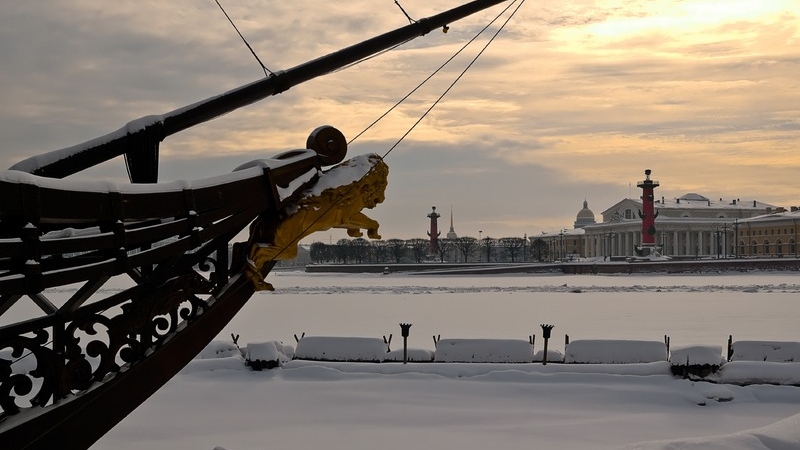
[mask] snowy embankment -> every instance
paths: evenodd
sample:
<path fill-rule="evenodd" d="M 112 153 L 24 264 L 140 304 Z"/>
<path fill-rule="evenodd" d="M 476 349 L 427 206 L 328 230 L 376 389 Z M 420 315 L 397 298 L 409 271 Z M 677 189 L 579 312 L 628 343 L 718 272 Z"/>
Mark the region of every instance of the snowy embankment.
<path fill-rule="evenodd" d="M 387 404 L 384 394 L 402 410 L 403 398 L 419 399 L 423 396 L 441 400 L 443 393 L 452 389 L 451 384 L 471 384 L 471 390 L 484 390 L 479 386 L 508 386 L 513 390 L 535 389 L 522 397 L 534 402 L 538 400 L 552 404 L 554 395 L 567 405 L 590 398 L 603 402 L 598 393 L 609 393 L 624 404 L 630 413 L 644 412 L 647 408 L 674 408 L 690 416 L 699 413 L 691 405 L 720 413 L 719 408 L 749 408 L 761 402 L 771 402 L 779 398 L 788 404 L 800 404 L 800 388 L 769 385 L 735 386 L 744 379 L 800 385 L 800 363 L 779 363 L 740 361 L 726 363 L 716 375 L 715 384 L 681 379 L 670 374 L 670 363 L 666 361 L 629 364 L 603 364 L 435 363 L 365 363 L 291 360 L 287 358 L 279 369 L 259 374 L 263 381 L 271 380 L 281 392 L 289 386 L 325 383 L 337 392 L 353 390 L 353 402 L 364 395 L 362 409 L 371 410 L 368 402 L 377 401 Z M 783 450 L 800 446 L 800 413 L 764 426 L 730 433 L 706 435 L 701 425 L 694 433 L 704 437 L 685 437 L 654 441 L 647 439 L 620 445 L 598 445 L 599 441 L 616 441 L 601 434 L 588 448 L 617 448 L 627 450 L 687 450 L 717 448 L 745 450 Z M 190 364 L 182 371 L 180 376 L 200 379 L 210 376 L 222 381 L 226 378 L 243 380 L 234 373 L 251 372 L 245 365 L 245 358 L 233 345 L 217 342 Z M 215 449 L 237 450 L 248 445 L 235 443 Z M 638 353 L 652 343 L 642 345 L 630 344 Z M 498 342 L 477 343 L 477 348 L 486 348 Z M 608 405 L 610 415 L 620 415 L 615 406 Z M 369 387 L 374 383 L 380 383 L 379 394 Z M 422 428 L 418 433 L 423 440 L 429 432 Z M 392 393 L 398 389 L 405 393 L 396 398 Z M 688 351 L 702 359 L 700 350 Z M 312 339 L 311 343 L 323 344 L 324 339 Z M 351 428 L 360 429 L 359 423 L 352 423 Z M 338 344 L 346 343 L 347 338 L 340 338 Z M 584 343 L 582 347 L 587 350 L 591 345 Z M 493 408 L 489 400 L 484 407 Z M 566 445 L 561 448 L 582 448 Z M 362 395 L 354 393 L 361 390 L 365 389 Z M 485 423 L 491 433 L 493 427 Z M 248 389 L 245 382 L 240 388 Z"/>
<path fill-rule="evenodd" d="M 564 450 L 686 450 L 693 449 L 782 450 L 799 447 L 800 387 L 800 362 L 764 362 L 763 351 L 775 344 L 797 341 L 798 287 L 796 274 L 726 274 L 711 276 L 579 276 L 419 277 L 396 275 L 330 275 L 281 272 L 269 274 L 277 291 L 258 294 L 218 338 L 219 344 L 194 361 L 91 449 L 96 450 L 144 450 L 166 447 L 177 450 L 303 448 L 406 450 L 410 445 L 467 450 L 545 448 Z M 529 357 L 528 338 L 543 322 L 557 326 L 549 342 L 548 363 L 477 363 L 435 362 L 437 346 L 431 342 L 462 337 L 462 344 L 496 344 L 508 338 Z M 380 363 L 294 360 L 294 338 L 320 336 L 370 336 L 378 353 L 391 349 Z M 627 362 L 657 357 L 655 361 L 626 364 L 563 363 L 568 333 L 572 344 L 592 339 L 591 358 L 609 342 L 645 341 L 652 351 L 639 356 L 626 351 Z M 721 364 L 713 384 L 672 375 L 671 361 L 700 366 Z M 397 323 L 411 323 L 408 360 L 426 362 L 399 363 L 403 350 Z M 246 365 L 246 359 L 269 360 L 278 354 L 279 369 L 256 371 Z M 733 343 L 733 361 L 727 363 L 729 335 L 740 340 Z M 536 336 L 534 359 L 544 348 L 543 336 Z M 754 352 L 745 339 L 771 345 Z M 227 337 L 237 335 L 246 357 Z M 319 354 L 321 347 L 310 346 L 302 352 Z M 738 354 L 758 361 L 737 360 Z"/>
<path fill-rule="evenodd" d="M 665 343 L 646 341 L 603 340 L 576 340 L 567 346 L 567 353 L 549 352 L 548 364 L 535 363 L 531 344 L 520 340 L 482 339 L 440 339 L 435 352 L 418 349 L 407 350 L 416 358 L 408 358 L 409 364 L 398 364 L 402 359 L 402 350 L 387 352 L 387 343 L 376 338 L 316 336 L 300 338 L 296 351 L 292 346 L 276 341 L 248 344 L 241 350 L 231 343 L 214 341 L 191 363 L 199 362 L 201 370 L 213 369 L 215 363 L 228 370 L 238 364 L 260 370 L 264 368 L 332 367 L 344 372 L 384 374 L 421 373 L 443 376 L 450 376 L 455 365 L 459 378 L 466 373 L 484 375 L 500 370 L 511 370 L 523 373 L 580 373 L 630 375 L 673 375 L 675 366 L 714 366 L 707 375 L 687 374 L 685 378 L 716 383 L 741 385 L 766 384 L 800 386 L 800 362 L 795 362 L 796 343 L 743 342 L 742 348 L 770 348 L 773 360 L 783 361 L 749 360 L 740 354 L 737 360 L 727 361 L 720 355 L 721 347 L 695 346 L 675 349 L 668 355 Z M 748 353 L 760 357 L 762 352 Z"/>

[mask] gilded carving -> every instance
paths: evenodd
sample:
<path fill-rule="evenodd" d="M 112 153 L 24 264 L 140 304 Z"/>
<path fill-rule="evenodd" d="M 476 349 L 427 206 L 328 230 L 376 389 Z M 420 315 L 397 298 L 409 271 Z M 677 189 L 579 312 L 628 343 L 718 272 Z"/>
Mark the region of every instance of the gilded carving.
<path fill-rule="evenodd" d="M 258 219 L 251 227 L 247 251 L 247 260 L 244 273 L 253 281 L 256 290 L 273 290 L 272 286 L 263 280 L 261 271 L 265 264 L 272 261 L 294 259 L 297 255 L 297 246 L 300 240 L 316 231 L 324 231 L 334 228 L 346 229 L 350 237 L 362 237 L 362 230 L 366 230 L 369 238 L 380 239 L 378 232 L 379 223 L 362 212 L 365 208 L 371 209 L 384 201 L 388 174 L 388 167 L 379 155 L 373 154 L 350 159 L 334 167 L 322 175 L 315 185 L 305 191 L 303 196 L 293 205 L 288 206 L 276 222 Z M 320 191 L 321 187 L 336 181 L 338 174 L 358 173 L 358 164 L 368 164 L 368 170 L 360 178 L 347 184 L 325 187 Z"/>

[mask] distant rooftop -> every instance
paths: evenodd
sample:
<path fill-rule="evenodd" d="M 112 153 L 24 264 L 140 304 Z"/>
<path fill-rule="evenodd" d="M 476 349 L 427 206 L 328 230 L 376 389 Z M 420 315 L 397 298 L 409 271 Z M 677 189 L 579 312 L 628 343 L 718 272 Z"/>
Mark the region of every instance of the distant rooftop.
<path fill-rule="evenodd" d="M 721 198 L 714 200 L 696 193 L 688 193 L 680 197 L 672 199 L 666 199 L 663 197 L 655 201 L 656 208 L 678 208 L 682 209 L 705 208 L 728 209 L 733 209 L 754 208 L 758 209 L 777 208 L 777 206 L 755 200 L 725 199 Z M 642 202 L 636 199 L 633 201 Z"/>

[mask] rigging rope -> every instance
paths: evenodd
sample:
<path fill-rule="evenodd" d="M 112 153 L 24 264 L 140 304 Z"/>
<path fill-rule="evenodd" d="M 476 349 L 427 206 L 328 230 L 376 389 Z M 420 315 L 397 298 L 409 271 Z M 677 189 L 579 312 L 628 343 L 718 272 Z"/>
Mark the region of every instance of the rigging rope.
<path fill-rule="evenodd" d="M 520 0 L 518 5 L 479 52 L 437 99 L 403 135 L 383 155 L 383 159 L 396 148 L 433 109 L 466 73 L 505 27 L 526 0 Z M 519 1 L 514 0 L 461 48 L 432 73 L 394 105 L 347 143 L 353 142 L 381 120 L 393 110 L 402 103 L 440 71 L 473 42 L 514 5 Z M 281 249 L 276 255 L 273 261 L 291 246 L 299 244 L 299 236 L 301 236 L 334 207 L 350 191 L 345 191 L 324 210 L 323 214 L 306 227 L 291 243 Z M 217 4 L 264 70 L 266 74 L 274 74 L 266 68 L 220 4 L 218 0 L 214 0 Z M 338 70 L 358 64 L 393 49 L 402 44 L 398 44 L 392 48 L 353 63 Z M 12 365 L 28 357 L 31 352 L 11 361 Z M 350 184 L 350 190 L 358 183 Z M 368 171 L 362 178 L 367 175 Z"/>
<path fill-rule="evenodd" d="M 390 152 L 400 144 L 422 120 L 443 98 L 466 73 L 494 40 L 519 10 L 526 0 L 519 0 L 519 4 L 498 29 L 486 44 L 450 85 L 428 109 L 423 114 L 383 156 L 382 158 L 386 158 Z M 453 59 L 513 6 L 517 4 L 518 0 L 513 0 L 510 4 L 482 29 L 467 43 L 422 82 L 386 112 L 355 137 L 348 142 L 348 144 L 352 142 L 383 118 L 411 95 L 430 79 Z M 351 184 L 349 189 L 340 194 L 340 196 L 328 205 L 321 215 L 311 223 L 291 242 L 280 250 L 275 256 L 273 261 L 291 246 L 299 244 L 299 238 L 324 216 L 329 213 L 336 204 L 349 193 L 349 190 L 354 188 L 369 172 L 368 170 L 357 182 Z M 365 61 L 361 60 L 353 64 L 355 64 Z"/>
<path fill-rule="evenodd" d="M 517 12 L 524 2 L 526 0 L 521 0 L 515 9 L 480 51 L 440 96 L 419 118 L 409 129 L 383 156 L 384 158 L 401 143 L 404 138 L 423 120 L 444 97 L 466 73 L 494 40 Z M 515 4 L 517 0 L 514 0 L 506 9 L 506 10 Z"/>
<path fill-rule="evenodd" d="M 407 13 L 403 7 L 400 4 L 398 0 L 394 0 L 394 2 L 399 8 L 411 24 L 416 23 L 417 21 L 412 19 Z"/>
<path fill-rule="evenodd" d="M 214 0 L 222 12 L 228 20 L 238 34 L 253 56 L 262 68 L 266 76 L 274 75 L 274 73 L 267 68 L 260 59 L 254 50 L 239 30 L 235 24 L 220 3 L 219 0 Z"/>
<path fill-rule="evenodd" d="M 359 137 L 365 133 L 412 95 L 438 73 L 470 45 L 505 13 L 512 6 L 517 2 L 515 0 L 505 8 L 491 21 L 486 25 L 438 68 L 407 94 L 358 134 L 351 139 L 348 143 L 348 145 L 353 142 Z M 513 13 L 509 19 L 513 17 Z"/>

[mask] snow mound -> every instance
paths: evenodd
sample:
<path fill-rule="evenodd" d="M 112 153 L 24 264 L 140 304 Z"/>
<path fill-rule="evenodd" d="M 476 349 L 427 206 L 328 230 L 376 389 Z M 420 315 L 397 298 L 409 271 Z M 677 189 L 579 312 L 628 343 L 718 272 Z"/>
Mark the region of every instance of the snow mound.
<path fill-rule="evenodd" d="M 300 359 L 324 361 L 346 361 L 379 362 L 383 360 L 387 352 L 386 344 L 380 338 L 355 337 L 311 336 L 313 337 L 304 337 L 298 341 L 294 359 Z"/>
<path fill-rule="evenodd" d="M 646 442 L 631 444 L 619 447 L 619 450 L 720 450 L 725 449 L 748 450 L 782 450 L 795 449 L 800 441 L 800 413 L 761 428 L 738 432 L 723 436 L 716 436 L 697 438 L 680 439 Z"/>
<path fill-rule="evenodd" d="M 564 361 L 568 363 L 615 364 L 647 363 L 661 361 L 667 361 L 667 348 L 665 343 L 658 341 L 620 340 L 577 340 L 569 343 L 566 349 Z"/>
<path fill-rule="evenodd" d="M 761 384 L 790 385 L 800 386 L 800 362 L 794 363 L 784 363 L 757 361 L 731 361 L 723 365 L 717 374 L 708 377 L 709 381 L 714 381 L 723 383 L 740 385 Z"/>
<path fill-rule="evenodd" d="M 670 350 L 670 360 L 673 365 L 709 365 L 720 366 L 724 361 L 722 355 L 722 346 L 709 345 L 711 346 L 691 346 L 675 348 Z"/>
<path fill-rule="evenodd" d="M 533 361 L 533 349 L 529 341 L 508 339 L 440 339 L 437 344 L 434 361 L 439 362 L 471 362 L 494 363 L 529 363 Z"/>
<path fill-rule="evenodd" d="M 189 362 L 179 373 L 184 374 L 196 374 L 221 371 L 240 371 L 249 370 L 245 364 L 244 357 L 239 353 L 226 357 L 221 357 L 202 359 L 195 359 Z"/>
<path fill-rule="evenodd" d="M 237 355 L 241 355 L 241 351 L 234 343 L 215 340 L 209 343 L 194 359 L 205 359 L 224 358 Z"/>
<path fill-rule="evenodd" d="M 558 350 L 548 349 L 547 354 L 547 362 L 564 362 L 564 354 Z M 534 355 L 533 362 L 543 362 L 544 350 L 540 350 Z"/>
<path fill-rule="evenodd" d="M 258 343 L 249 343 L 245 348 L 244 352 L 247 365 L 256 370 L 260 370 L 265 368 L 270 369 L 281 366 L 282 364 L 291 360 L 291 357 L 287 356 L 282 342 L 276 341 L 269 341 Z"/>
<path fill-rule="evenodd" d="M 731 357 L 731 361 L 757 361 L 780 362 L 800 362 L 800 342 L 759 341 L 738 341 L 732 343 L 733 353 Z"/>
<path fill-rule="evenodd" d="M 428 349 L 410 348 L 407 351 L 407 361 L 412 362 L 429 362 L 434 360 L 434 352 Z M 403 349 L 391 351 L 384 356 L 384 361 L 391 362 L 403 362 Z"/>

